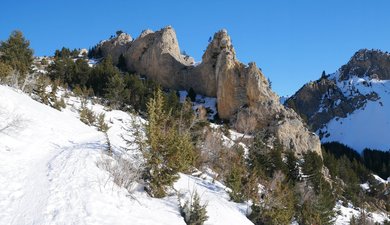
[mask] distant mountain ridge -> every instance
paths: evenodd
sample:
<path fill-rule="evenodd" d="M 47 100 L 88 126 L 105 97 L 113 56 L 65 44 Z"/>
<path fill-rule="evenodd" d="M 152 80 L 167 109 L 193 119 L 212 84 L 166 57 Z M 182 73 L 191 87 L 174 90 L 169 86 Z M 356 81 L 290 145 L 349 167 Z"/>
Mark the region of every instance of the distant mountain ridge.
<path fill-rule="evenodd" d="M 332 74 L 328 75 L 324 74 L 319 80 L 306 84 L 285 102 L 285 105 L 293 109 L 306 120 L 312 130 L 318 134 L 322 142 L 333 141 L 338 141 L 348 145 L 361 152 L 365 148 L 372 148 L 382 150 L 386 150 L 390 149 L 390 143 L 387 141 L 390 136 L 390 54 L 379 50 L 373 50 L 361 49 L 352 56 L 348 63 L 342 66 L 339 70 Z"/>

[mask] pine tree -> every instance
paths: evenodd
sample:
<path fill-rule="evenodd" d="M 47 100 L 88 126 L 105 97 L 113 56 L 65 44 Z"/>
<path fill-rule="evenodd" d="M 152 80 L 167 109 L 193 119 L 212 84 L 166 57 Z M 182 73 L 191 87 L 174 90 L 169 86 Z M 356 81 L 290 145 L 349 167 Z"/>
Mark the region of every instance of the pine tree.
<path fill-rule="evenodd" d="M 260 178 L 261 177 L 265 178 L 265 176 L 269 177 L 273 176 L 272 175 L 269 170 L 270 170 L 270 162 L 269 158 L 268 153 L 270 150 L 269 148 L 264 142 L 266 138 L 266 134 L 260 132 L 255 135 L 255 137 L 253 143 L 250 147 L 249 149 L 248 162 L 249 167 L 251 171 L 256 171 Z"/>
<path fill-rule="evenodd" d="M 314 189 L 314 193 L 312 197 L 305 202 L 302 207 L 302 215 L 303 221 L 306 221 L 306 223 L 323 224 L 333 224 L 334 213 L 333 209 L 335 205 L 335 199 L 333 194 L 329 183 L 324 178 L 322 172 L 322 168 L 323 164 L 322 160 L 318 154 L 314 152 L 309 152 L 304 155 L 304 162 L 302 168 L 303 172 L 306 177 L 307 181 L 312 185 Z"/>
<path fill-rule="evenodd" d="M 244 180 L 247 175 L 246 166 L 244 160 L 243 154 L 243 150 L 241 149 L 237 149 L 237 152 L 233 155 L 235 156 L 230 159 L 231 168 L 230 168 L 226 178 L 226 185 L 231 189 L 230 196 L 233 201 L 237 202 L 241 202 L 245 200 L 244 191 Z"/>
<path fill-rule="evenodd" d="M 102 60 L 102 62 L 92 69 L 91 73 L 90 78 L 87 85 L 93 88 L 95 94 L 99 96 L 104 96 L 107 92 L 107 86 L 111 78 L 118 74 L 119 73 L 118 68 L 116 68 L 113 64 L 112 59 L 110 55 L 107 56 L 107 57 Z"/>
<path fill-rule="evenodd" d="M 287 224 L 291 224 L 291 222 L 295 212 L 294 207 L 295 203 L 295 199 L 293 191 L 291 189 L 290 185 L 284 182 L 284 176 L 280 171 L 274 174 L 274 179 L 271 184 L 270 190 L 267 194 L 263 202 L 256 210 L 255 206 L 252 214 L 248 217 L 256 224 L 268 224 L 272 225 Z"/>
<path fill-rule="evenodd" d="M 194 147 L 189 132 L 179 132 L 177 121 L 172 116 L 170 111 L 166 112 L 165 108 L 164 97 L 162 92 L 159 88 L 155 93 L 155 96 L 149 100 L 148 107 L 148 120 L 149 122 L 146 128 L 146 134 L 150 148 L 144 152 L 144 156 L 147 162 L 146 171 L 146 180 L 148 181 L 151 195 L 155 197 L 165 197 L 168 186 L 171 186 L 178 177 L 177 173 L 181 171 L 187 171 L 193 164 L 195 160 Z"/>
<path fill-rule="evenodd" d="M 74 74 L 73 74 L 71 82 L 69 83 L 67 83 L 73 87 L 75 85 L 86 86 L 90 78 L 91 68 L 88 64 L 86 60 L 82 59 L 77 59 L 74 64 Z"/>
<path fill-rule="evenodd" d="M 127 69 L 126 59 L 125 58 L 123 54 L 121 54 L 118 59 L 117 67 L 122 71 L 126 71 Z"/>
<path fill-rule="evenodd" d="M 108 131 L 109 127 L 105 121 L 105 115 L 104 113 L 100 113 L 97 118 L 97 126 L 99 131 L 106 133 Z"/>
<path fill-rule="evenodd" d="M 191 196 L 191 201 L 186 201 L 186 202 L 182 208 L 182 215 L 184 218 L 187 225 L 203 225 L 206 220 L 208 219 L 206 207 L 207 207 L 207 204 L 201 205 L 200 200 L 200 198 L 197 192 L 195 192 L 194 196 Z"/>
<path fill-rule="evenodd" d="M 33 61 L 33 51 L 30 47 L 30 41 L 26 40 L 21 31 L 13 31 L 10 36 L 6 41 L 0 43 L 0 62 L 4 63 L 10 66 L 15 70 L 19 72 L 23 77 L 29 72 L 31 65 Z"/>
<path fill-rule="evenodd" d="M 290 182 L 294 183 L 298 181 L 299 177 L 299 173 L 298 160 L 295 156 L 294 152 L 290 151 L 286 153 L 286 157 L 287 159 L 286 163 L 287 173 L 286 171 L 287 178 Z"/>
<path fill-rule="evenodd" d="M 193 102 L 195 102 L 196 98 L 196 94 L 193 88 L 192 87 L 188 90 L 188 94 L 187 97 Z"/>
<path fill-rule="evenodd" d="M 86 124 L 90 126 L 94 125 L 94 124 L 96 121 L 96 116 L 94 112 L 90 109 L 87 106 L 86 100 L 83 100 L 81 107 L 79 112 L 80 120 L 81 121 Z"/>
<path fill-rule="evenodd" d="M 124 82 L 122 76 L 118 73 L 116 73 L 109 77 L 107 87 L 105 90 L 105 96 L 109 101 L 111 107 L 115 109 L 118 109 L 120 105 L 123 101 L 124 91 L 125 87 Z"/>
<path fill-rule="evenodd" d="M 176 92 L 177 91 L 170 91 L 167 96 L 166 99 L 166 110 L 169 110 L 169 107 L 172 111 L 172 114 L 175 116 L 177 116 L 180 111 L 181 106 L 180 103 L 179 98 Z"/>
<path fill-rule="evenodd" d="M 304 174 L 311 183 L 313 186 L 316 193 L 319 193 L 320 188 L 320 184 L 322 177 L 322 169 L 323 163 L 321 158 L 317 153 L 310 151 L 305 154 L 304 155 L 304 162 L 302 166 L 302 169 Z"/>
<path fill-rule="evenodd" d="M 326 225 L 327 224 L 333 224 L 334 220 L 335 213 L 333 209 L 335 206 L 335 199 L 334 197 L 329 183 L 322 178 L 321 181 L 320 188 L 320 192 L 318 198 L 318 199 L 315 204 L 315 208 L 319 215 L 322 224 Z"/>

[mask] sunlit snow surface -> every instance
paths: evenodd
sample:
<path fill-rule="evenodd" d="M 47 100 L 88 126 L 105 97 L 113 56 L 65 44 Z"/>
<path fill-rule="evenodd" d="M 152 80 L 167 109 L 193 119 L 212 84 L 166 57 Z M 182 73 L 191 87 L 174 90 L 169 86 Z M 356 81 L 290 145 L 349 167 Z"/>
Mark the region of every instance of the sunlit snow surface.
<path fill-rule="evenodd" d="M 134 224 L 140 225 L 161 224 L 172 225 L 185 223 L 179 211 L 179 199 L 176 194 L 160 199 L 149 197 L 144 190 L 142 185 L 138 184 L 130 198 L 128 191 L 115 185 L 109 177 L 108 173 L 96 165 L 106 147 L 105 135 L 79 121 L 77 109 L 81 106 L 79 98 L 71 97 L 66 99 L 67 108 L 61 112 L 33 100 L 28 96 L 8 87 L 0 86 L 0 129 L 9 121 L 17 120 L 18 124 L 12 129 L 6 129 L 0 132 L 0 225 L 17 225 L 34 224 L 41 225 L 94 224 L 98 225 L 113 224 L 117 225 Z M 249 205 L 230 202 L 225 185 L 214 181 L 208 173 L 199 173 L 194 176 L 181 174 L 179 179 L 174 186 L 178 192 L 182 202 L 189 198 L 190 194 L 195 190 L 199 193 L 202 202 L 207 204 L 208 219 L 205 224 L 233 224 L 252 224 L 245 215 Z M 137 150 L 124 151 L 126 144 L 122 137 L 132 138 L 128 130 L 132 125 L 134 120 L 144 124 L 142 119 L 121 111 L 106 111 L 102 105 L 88 103 L 88 105 L 95 113 L 106 112 L 106 121 L 110 127 L 108 134 L 115 152 L 119 154 L 140 155 Z"/>

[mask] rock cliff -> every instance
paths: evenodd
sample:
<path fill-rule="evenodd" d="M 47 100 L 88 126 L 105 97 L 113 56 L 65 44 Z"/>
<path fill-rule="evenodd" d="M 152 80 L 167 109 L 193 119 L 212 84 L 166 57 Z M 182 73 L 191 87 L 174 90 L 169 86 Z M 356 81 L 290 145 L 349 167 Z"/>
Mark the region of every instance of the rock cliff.
<path fill-rule="evenodd" d="M 127 51 L 128 46 L 130 45 L 133 40 L 133 38 L 129 35 L 125 33 L 120 34 L 114 38 L 108 40 L 102 41 L 99 45 L 100 50 L 102 55 L 105 56 L 109 54 L 112 56 L 112 59 L 115 64 L 117 64 L 120 55 Z"/>
<path fill-rule="evenodd" d="M 268 132 L 275 137 L 288 149 L 292 149 L 298 154 L 308 151 L 315 151 L 321 155 L 320 143 L 318 137 L 307 129 L 302 120 L 293 110 L 287 109 L 279 103 L 279 98 L 270 88 L 267 80 L 255 63 L 244 64 L 238 61 L 231 39 L 226 30 L 218 31 L 210 42 L 203 56 L 201 64 L 195 65 L 192 58 L 181 54 L 175 31 L 169 26 L 159 31 L 154 32 L 149 30 L 145 31 L 135 40 L 125 43 L 125 47 L 115 46 L 115 41 L 108 42 L 113 43 L 112 51 L 102 51 L 104 56 L 110 54 L 113 58 L 118 57 L 117 49 L 121 49 L 126 61 L 128 70 L 144 75 L 160 83 L 163 87 L 175 89 L 187 89 L 192 88 L 199 94 L 217 98 L 217 106 L 219 117 L 231 121 L 232 125 L 239 131 L 248 133 L 260 130 Z"/>

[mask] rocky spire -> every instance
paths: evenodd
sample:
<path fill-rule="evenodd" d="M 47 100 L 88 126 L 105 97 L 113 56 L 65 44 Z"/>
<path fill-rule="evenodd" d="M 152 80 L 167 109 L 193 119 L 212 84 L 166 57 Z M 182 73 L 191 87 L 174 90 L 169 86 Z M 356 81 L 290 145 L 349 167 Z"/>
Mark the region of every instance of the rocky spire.
<path fill-rule="evenodd" d="M 355 53 L 347 64 L 341 67 L 340 71 L 340 75 L 339 80 L 346 80 L 355 75 L 355 76 L 362 77 L 366 76 L 372 78 L 383 80 L 390 80 L 390 54 L 386 52 L 383 52 L 379 50 L 375 50 L 361 49 Z"/>

